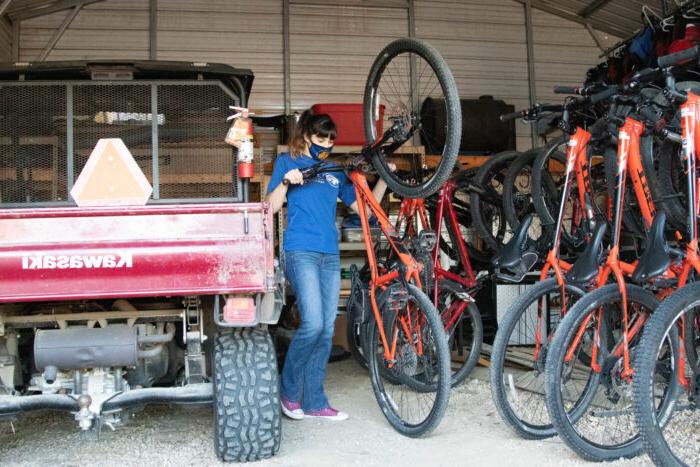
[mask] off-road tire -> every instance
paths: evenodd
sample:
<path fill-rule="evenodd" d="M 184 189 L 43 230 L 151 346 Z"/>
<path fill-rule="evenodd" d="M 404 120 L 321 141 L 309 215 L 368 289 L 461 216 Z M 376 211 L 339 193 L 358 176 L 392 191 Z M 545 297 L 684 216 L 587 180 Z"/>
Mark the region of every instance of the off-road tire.
<path fill-rule="evenodd" d="M 222 460 L 228 462 L 240 462 L 253 461 L 272 457 L 278 452 L 281 441 L 281 419 L 278 374 L 274 344 L 267 330 L 259 328 L 219 331 L 214 345 L 212 362 L 214 381 L 214 441 L 216 454 Z"/>

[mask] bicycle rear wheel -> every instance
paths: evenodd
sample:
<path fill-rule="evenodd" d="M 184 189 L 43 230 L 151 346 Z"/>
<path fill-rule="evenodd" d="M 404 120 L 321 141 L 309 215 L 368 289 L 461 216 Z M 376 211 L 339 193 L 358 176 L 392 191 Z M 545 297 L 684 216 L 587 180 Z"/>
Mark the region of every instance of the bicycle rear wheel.
<path fill-rule="evenodd" d="M 440 317 L 427 296 L 418 288 L 409 284 L 400 298 L 395 292 L 387 303 L 382 318 L 390 348 L 396 344 L 396 355 L 394 361 L 385 361 L 384 349 L 379 336 L 379 328 L 374 318 L 370 323 L 366 344 L 372 386 L 379 405 L 387 420 L 399 433 L 411 437 L 420 437 L 435 429 L 441 421 L 448 404 L 451 379 L 450 359 L 447 340 Z M 415 389 L 417 376 L 432 387 L 432 391 L 419 391 Z"/>
<path fill-rule="evenodd" d="M 415 198 L 428 196 L 436 192 L 451 174 L 456 162 L 460 145 L 462 126 L 461 108 L 456 84 L 449 68 L 437 50 L 424 41 L 411 38 L 404 38 L 392 42 L 381 51 L 370 69 L 365 88 L 363 104 L 365 137 L 370 146 L 384 137 L 376 130 L 379 123 L 385 132 L 395 124 L 399 124 L 400 131 L 371 156 L 375 168 L 391 190 L 403 196 Z M 394 152 L 405 146 L 417 146 L 423 144 L 427 155 L 440 156 L 437 165 L 429 176 L 424 171 L 424 160 L 414 160 L 412 171 L 407 175 L 389 170 L 388 165 Z M 444 142 L 426 130 L 430 127 L 445 128 Z"/>

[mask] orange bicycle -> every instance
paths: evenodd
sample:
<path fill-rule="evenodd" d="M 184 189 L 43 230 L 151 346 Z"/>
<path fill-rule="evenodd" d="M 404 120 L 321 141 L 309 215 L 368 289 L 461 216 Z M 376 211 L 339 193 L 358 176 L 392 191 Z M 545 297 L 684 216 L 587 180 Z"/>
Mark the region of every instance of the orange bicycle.
<path fill-rule="evenodd" d="M 305 179 L 325 176 L 324 172 L 345 171 L 354 185 L 371 276 L 369 294 L 371 307 L 365 353 L 370 372 L 373 389 L 381 410 L 391 425 L 402 434 L 415 437 L 428 433 L 438 425 L 447 407 L 451 379 L 450 358 L 447 339 L 441 319 L 429 297 L 423 294 L 420 273 L 423 267 L 411 254 L 410 246 L 401 239 L 369 188 L 366 173 L 376 170 L 392 190 L 404 196 L 415 197 L 427 196 L 436 192 L 450 175 L 456 161 L 461 132 L 461 115 L 459 99 L 451 72 L 438 52 L 423 41 L 412 39 L 400 39 L 388 45 L 378 56 L 369 73 L 364 100 L 365 132 L 369 144 L 347 164 L 338 164 L 338 154 L 301 171 Z M 414 165 L 418 170 L 405 177 L 388 169 L 399 148 L 422 141 L 428 154 L 437 156 L 437 165 L 430 174 L 422 173 L 423 164 Z M 378 266 L 369 223 L 369 214 L 375 216 L 393 254 L 398 260 L 392 268 L 381 272 Z M 425 130 L 431 118 L 444 117 L 445 140 L 439 146 Z M 422 104 L 429 101 L 439 115 L 422 113 Z M 379 130 L 386 121 L 390 127 L 381 134 Z"/>

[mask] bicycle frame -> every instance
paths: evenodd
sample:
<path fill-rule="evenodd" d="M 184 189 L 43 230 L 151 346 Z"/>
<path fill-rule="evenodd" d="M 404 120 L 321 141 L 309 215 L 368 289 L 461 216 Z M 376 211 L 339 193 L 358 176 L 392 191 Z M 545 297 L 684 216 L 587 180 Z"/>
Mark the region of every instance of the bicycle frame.
<path fill-rule="evenodd" d="M 358 211 L 363 231 L 364 241 L 371 273 L 370 288 L 370 301 L 379 331 L 380 340 L 383 347 L 384 357 L 387 362 L 394 362 L 397 350 L 395 336 L 391 346 L 386 335 L 381 314 L 376 302 L 376 294 L 377 288 L 384 288 L 394 281 L 399 280 L 406 283 L 414 281 L 417 286 L 421 286 L 419 273 L 422 268 L 411 255 L 408 248 L 400 239 L 398 233 L 379 204 L 374 197 L 369 187 L 365 174 L 357 170 L 350 172 L 350 179 L 353 183 L 356 194 Z M 369 222 L 368 209 L 377 218 L 380 228 L 386 237 L 391 248 L 397 256 L 405 269 L 405 273 L 402 277 L 397 269 L 384 274 L 379 274 Z M 400 323 L 407 335 L 412 335 L 411 328 L 419 329 L 421 323 L 408 322 L 400 316 Z M 417 332 L 417 343 L 413 344 L 417 355 L 422 355 L 422 334 Z"/>

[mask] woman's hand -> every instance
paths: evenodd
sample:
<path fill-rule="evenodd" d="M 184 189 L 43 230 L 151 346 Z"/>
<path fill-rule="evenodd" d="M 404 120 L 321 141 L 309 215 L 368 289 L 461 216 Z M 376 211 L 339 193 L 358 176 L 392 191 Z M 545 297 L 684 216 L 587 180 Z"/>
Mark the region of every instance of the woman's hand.
<path fill-rule="evenodd" d="M 388 161 L 387 166 L 390 172 L 394 173 L 397 169 L 396 165 L 393 163 Z"/>
<path fill-rule="evenodd" d="M 283 179 L 288 181 L 289 184 L 298 184 L 303 185 L 304 182 L 302 172 L 298 169 L 293 169 L 289 171 L 284 175 Z"/>

